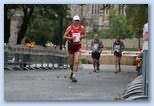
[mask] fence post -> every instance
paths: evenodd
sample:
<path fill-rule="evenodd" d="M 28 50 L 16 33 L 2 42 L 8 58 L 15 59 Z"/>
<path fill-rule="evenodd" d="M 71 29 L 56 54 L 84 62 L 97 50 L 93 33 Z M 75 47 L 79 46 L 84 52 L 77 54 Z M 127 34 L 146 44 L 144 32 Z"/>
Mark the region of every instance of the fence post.
<path fill-rule="evenodd" d="M 148 50 L 144 50 L 143 53 L 143 71 L 144 85 L 144 95 L 147 96 L 148 96 L 148 92 L 149 88 L 148 85 L 149 87 L 149 51 Z"/>
<path fill-rule="evenodd" d="M 4 50 L 4 68 L 7 68 L 8 64 L 8 51 L 5 47 L 6 50 Z"/>

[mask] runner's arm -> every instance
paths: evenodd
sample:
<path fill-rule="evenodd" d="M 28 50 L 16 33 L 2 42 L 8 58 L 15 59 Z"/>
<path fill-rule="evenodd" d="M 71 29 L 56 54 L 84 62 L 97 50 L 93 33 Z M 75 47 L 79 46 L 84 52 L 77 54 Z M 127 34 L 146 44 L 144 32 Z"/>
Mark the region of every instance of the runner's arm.
<path fill-rule="evenodd" d="M 93 46 L 93 41 L 91 41 L 90 48 L 91 51 Z"/>
<path fill-rule="evenodd" d="M 115 43 L 114 41 L 112 48 L 111 52 L 112 51 L 113 54 L 115 47 Z"/>
<path fill-rule="evenodd" d="M 100 41 L 100 45 L 99 46 L 100 52 L 102 52 L 104 47 L 103 43 L 104 42 Z"/>
<path fill-rule="evenodd" d="M 84 26 L 81 26 L 82 30 L 81 37 L 80 39 L 82 39 L 86 37 L 85 32 Z"/>
<path fill-rule="evenodd" d="M 65 32 L 63 38 L 67 40 L 73 40 L 73 37 L 70 37 L 68 36 L 71 29 L 72 28 L 68 27 Z"/>
<path fill-rule="evenodd" d="M 121 48 L 124 49 L 125 47 L 123 42 L 121 42 Z"/>

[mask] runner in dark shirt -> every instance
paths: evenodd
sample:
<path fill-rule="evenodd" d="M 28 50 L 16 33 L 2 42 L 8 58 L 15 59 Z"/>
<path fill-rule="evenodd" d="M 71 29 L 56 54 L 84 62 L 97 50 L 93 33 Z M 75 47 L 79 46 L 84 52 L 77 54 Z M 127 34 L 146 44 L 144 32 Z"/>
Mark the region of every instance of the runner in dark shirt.
<path fill-rule="evenodd" d="M 120 72 L 121 72 L 121 67 L 120 64 L 121 66 L 120 60 L 121 62 L 122 50 L 123 48 L 124 50 L 124 44 L 120 39 L 120 37 L 117 37 L 116 41 L 113 43 L 114 54 L 115 58 L 115 72 L 114 70 L 115 73 Z M 117 69 L 117 65 L 119 65 L 119 70 Z"/>
<path fill-rule="evenodd" d="M 97 34 L 94 35 L 94 40 L 92 40 L 91 45 L 92 54 L 91 54 L 93 61 L 94 72 L 95 72 L 99 71 L 99 67 L 100 63 L 99 61 L 101 54 L 103 46 L 104 48 L 102 41 L 99 39 Z"/>

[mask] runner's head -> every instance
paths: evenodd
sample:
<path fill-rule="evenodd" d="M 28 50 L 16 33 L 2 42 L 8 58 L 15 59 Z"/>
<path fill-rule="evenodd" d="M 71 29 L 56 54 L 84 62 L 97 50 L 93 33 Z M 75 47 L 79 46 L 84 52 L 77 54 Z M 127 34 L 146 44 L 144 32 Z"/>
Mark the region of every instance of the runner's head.
<path fill-rule="evenodd" d="M 94 39 L 98 39 L 98 34 L 94 34 Z"/>
<path fill-rule="evenodd" d="M 120 36 L 118 36 L 116 37 L 117 41 L 120 41 Z"/>
<path fill-rule="evenodd" d="M 77 15 L 76 14 L 73 18 L 73 21 L 74 25 L 78 25 L 80 21 L 80 17 Z"/>

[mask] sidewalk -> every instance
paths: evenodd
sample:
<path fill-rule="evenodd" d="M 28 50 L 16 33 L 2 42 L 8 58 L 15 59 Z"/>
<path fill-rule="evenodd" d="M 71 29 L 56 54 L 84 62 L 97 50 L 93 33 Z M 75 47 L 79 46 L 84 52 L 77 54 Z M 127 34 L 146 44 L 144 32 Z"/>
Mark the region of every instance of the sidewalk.
<path fill-rule="evenodd" d="M 98 73 L 93 73 L 92 66 L 91 64 L 82 64 L 79 69 L 78 76 L 77 76 L 79 81 L 76 83 L 72 83 L 69 78 L 70 72 L 70 70 L 54 70 L 44 71 L 46 70 L 38 71 L 5 71 L 4 87 L 5 93 L 5 100 L 25 101 L 42 101 L 63 100 L 80 100 L 78 101 L 87 100 L 95 100 L 112 101 L 119 97 L 119 96 L 123 91 L 128 83 L 134 79 L 136 74 L 135 67 L 133 66 L 122 66 L 122 72 L 117 74 L 113 73 L 114 66 L 112 65 L 101 65 L 100 72 Z"/>

